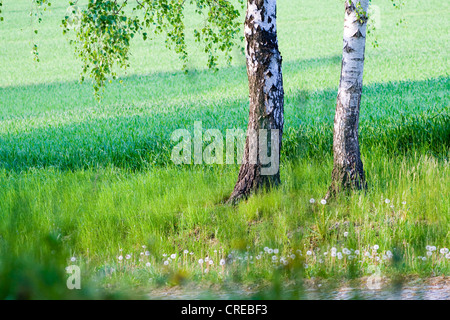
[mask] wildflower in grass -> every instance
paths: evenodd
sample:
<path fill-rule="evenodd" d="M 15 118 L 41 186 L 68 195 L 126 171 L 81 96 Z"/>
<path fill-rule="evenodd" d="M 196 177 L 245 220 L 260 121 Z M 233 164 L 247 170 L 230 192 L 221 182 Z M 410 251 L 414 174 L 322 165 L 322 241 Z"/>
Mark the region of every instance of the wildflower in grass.
<path fill-rule="evenodd" d="M 343 257 L 341 252 L 338 252 L 337 255 L 337 256 L 340 261 Z"/>
<path fill-rule="evenodd" d="M 389 204 L 390 202 L 390 200 L 386 198 L 385 201 L 386 204 Z"/>
<path fill-rule="evenodd" d="M 406 205 L 406 201 L 403 201 L 402 204 L 405 205 Z"/>
<path fill-rule="evenodd" d="M 374 250 L 378 250 L 379 248 L 379 246 L 378 245 L 374 245 L 373 248 Z"/>
<path fill-rule="evenodd" d="M 176 258 L 176 254 L 173 254 L 169 257 L 173 260 Z"/>
<path fill-rule="evenodd" d="M 184 254 L 188 254 L 189 252 L 189 250 L 184 250 L 183 252 Z"/>
<path fill-rule="evenodd" d="M 144 256 L 144 252 L 140 252 L 140 256 Z"/>
<path fill-rule="evenodd" d="M 381 260 L 380 259 L 378 256 L 374 259 L 377 261 Z"/>
<path fill-rule="evenodd" d="M 145 251 L 145 256 L 149 256 L 150 254 L 150 252 L 149 251 Z"/>
<path fill-rule="evenodd" d="M 391 258 L 393 255 L 391 251 L 389 250 L 387 250 L 386 254 L 388 258 Z"/>
<path fill-rule="evenodd" d="M 122 261 L 123 260 L 123 256 L 121 254 L 118 258 L 119 261 Z"/>
<path fill-rule="evenodd" d="M 370 253 L 366 251 L 364 254 L 364 256 L 369 257 L 370 255 Z"/>
<path fill-rule="evenodd" d="M 426 257 L 422 257 L 422 260 L 425 261 L 428 259 Z"/>
<path fill-rule="evenodd" d="M 336 252 L 331 252 L 331 256 L 334 257 L 336 257 Z"/>
<path fill-rule="evenodd" d="M 355 250 L 355 254 L 358 255 L 360 254 L 360 251 L 359 250 Z"/>
<path fill-rule="evenodd" d="M 208 257 L 207 257 L 205 258 L 205 262 L 207 262 L 211 259 Z"/>
<path fill-rule="evenodd" d="M 383 260 L 387 260 L 388 256 L 387 258 L 387 255 L 383 254 L 382 257 Z"/>
<path fill-rule="evenodd" d="M 324 205 L 328 202 L 324 199 L 323 199 L 320 201 L 322 205 Z"/>
<path fill-rule="evenodd" d="M 348 232 L 344 232 L 344 237 L 348 237 L 349 232 L 348 234 Z"/>
<path fill-rule="evenodd" d="M 432 255 L 432 251 L 427 251 L 427 256 L 431 256 Z"/>
<path fill-rule="evenodd" d="M 267 252 L 268 252 L 269 248 L 268 247 L 264 247 L 264 251 Z"/>
<path fill-rule="evenodd" d="M 145 249 L 147 247 L 144 245 L 142 245 L 142 248 Z"/>
<path fill-rule="evenodd" d="M 344 254 L 348 255 L 352 253 L 351 252 L 349 249 L 345 248 L 342 250 Z"/>
<path fill-rule="evenodd" d="M 331 250 L 332 254 L 333 252 L 336 253 L 337 251 L 338 250 L 334 247 L 332 247 Z"/>
<path fill-rule="evenodd" d="M 291 254 L 290 257 L 293 261 L 294 260 L 296 256 L 294 255 L 296 254 Z"/>
<path fill-rule="evenodd" d="M 445 255 L 446 259 L 450 259 L 450 253 L 448 253 Z"/>
<path fill-rule="evenodd" d="M 426 248 L 427 251 L 430 251 L 431 250 L 431 246 L 427 245 Z"/>
<path fill-rule="evenodd" d="M 256 257 L 257 260 L 260 260 L 261 258 L 260 254 L 259 256 L 258 254 Z"/>
<path fill-rule="evenodd" d="M 278 254 L 279 252 L 279 250 L 278 249 L 274 249 L 273 252 L 274 254 Z"/>
<path fill-rule="evenodd" d="M 163 257 L 167 257 L 167 253 L 166 255 L 164 252 Z"/>
<path fill-rule="evenodd" d="M 308 250 L 307 253 L 308 256 L 312 255 L 312 252 Z"/>
<path fill-rule="evenodd" d="M 225 265 L 226 262 L 225 259 L 221 259 L 219 263 L 221 264 L 219 265 Z"/>
<path fill-rule="evenodd" d="M 151 265 L 150 261 L 149 263 L 148 261 L 146 264 L 147 267 L 150 267 Z"/>
<path fill-rule="evenodd" d="M 320 257 L 318 260 L 318 264 L 319 262 L 320 264 L 324 262 L 323 261 Z"/>
<path fill-rule="evenodd" d="M 278 259 L 277 256 L 273 255 L 275 256 L 272 256 L 272 261 L 276 261 Z"/>
<path fill-rule="evenodd" d="M 169 263 L 169 261 L 167 259 L 165 262 L 164 260 L 164 264 L 166 267 Z"/>
<path fill-rule="evenodd" d="M 391 205 L 390 208 L 393 209 L 394 207 L 394 205 Z"/>
<path fill-rule="evenodd" d="M 308 201 L 312 204 L 316 203 L 315 202 L 315 199 L 313 198 L 312 198 Z"/>
<path fill-rule="evenodd" d="M 436 246 L 431 246 L 430 251 L 436 251 L 437 250 Z"/>
<path fill-rule="evenodd" d="M 199 259 L 198 262 L 198 263 L 202 265 L 204 262 L 204 260 L 203 259 Z"/>
<path fill-rule="evenodd" d="M 124 257 L 128 260 L 131 258 L 131 254 L 128 254 Z"/>
<path fill-rule="evenodd" d="M 275 251 L 273 249 L 269 248 L 267 252 L 269 253 L 267 254 L 271 254 Z"/>
<path fill-rule="evenodd" d="M 445 254 L 449 252 L 449 249 L 447 248 L 441 248 L 440 251 L 441 254 Z"/>
<path fill-rule="evenodd" d="M 194 255 L 194 252 L 190 252 L 190 255 Z"/>
<path fill-rule="evenodd" d="M 71 257 L 70 260 L 71 262 L 75 262 L 76 261 L 76 257 Z"/>
<path fill-rule="evenodd" d="M 213 265 L 213 260 L 209 260 L 208 264 L 209 262 L 209 265 Z"/>
<path fill-rule="evenodd" d="M 328 255 L 328 252 L 325 252 L 323 253 L 325 257 L 326 256 Z"/>

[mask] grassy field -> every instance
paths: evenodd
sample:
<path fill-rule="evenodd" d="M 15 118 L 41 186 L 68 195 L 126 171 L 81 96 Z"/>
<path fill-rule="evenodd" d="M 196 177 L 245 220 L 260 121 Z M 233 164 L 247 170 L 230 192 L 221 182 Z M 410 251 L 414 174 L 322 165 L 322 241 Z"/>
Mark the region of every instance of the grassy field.
<path fill-rule="evenodd" d="M 204 129 L 245 129 L 248 116 L 248 91 L 244 56 L 236 49 L 232 66 L 222 65 L 217 74 L 205 69 L 206 58 L 200 54 L 198 45 L 189 38 L 190 62 L 187 76 L 180 70 L 181 64 L 176 55 L 165 49 L 161 38 L 145 42 L 135 39 L 130 70 L 120 72 L 123 85 L 115 82 L 107 86 L 100 102 L 95 100 L 91 83 L 77 82 L 81 67 L 59 25 L 67 7 L 65 1 L 55 1 L 35 34 L 29 18 L 30 2 L 6 0 L 3 5 L 5 22 L 0 23 L 0 255 L 0 297 L 74 297 L 79 293 L 66 289 L 65 266 L 79 264 L 83 273 L 83 296 L 99 297 L 94 288 L 107 288 L 106 294 L 151 290 L 156 286 L 174 286 L 184 281 L 207 285 L 269 283 L 279 276 L 283 283 L 313 278 L 334 279 L 360 278 L 376 272 L 389 277 L 417 275 L 423 277 L 450 275 L 450 259 L 444 248 L 450 248 L 450 185 L 449 20 L 437 18 L 433 8 L 441 4 L 434 0 L 425 7 L 417 1 L 408 1 L 403 10 L 395 10 L 388 0 L 379 1 L 381 25 L 369 36 L 377 39 L 380 47 L 367 46 L 360 125 L 361 150 L 369 185 L 367 193 L 356 193 L 325 205 L 319 204 L 330 182 L 332 163 L 332 128 L 341 61 L 343 17 L 343 4 L 339 0 L 295 2 L 278 0 L 278 25 L 285 89 L 285 133 L 283 142 L 280 189 L 256 195 L 234 207 L 223 203 L 231 192 L 239 169 L 237 165 L 175 165 L 169 160 L 173 144 L 169 137 L 175 129 L 186 128 L 193 133 L 194 121 L 201 121 Z M 39 44 L 40 62 L 35 64 L 30 53 L 33 40 Z M 198 21 L 188 14 L 187 25 L 191 31 Z M 450 14 L 448 6 L 439 9 L 444 17 Z M 213 264 L 197 262 L 207 257 L 213 260 Z M 399 18 L 406 18 L 406 23 L 396 26 Z M 227 259 L 224 267 L 218 265 L 221 258 Z"/>

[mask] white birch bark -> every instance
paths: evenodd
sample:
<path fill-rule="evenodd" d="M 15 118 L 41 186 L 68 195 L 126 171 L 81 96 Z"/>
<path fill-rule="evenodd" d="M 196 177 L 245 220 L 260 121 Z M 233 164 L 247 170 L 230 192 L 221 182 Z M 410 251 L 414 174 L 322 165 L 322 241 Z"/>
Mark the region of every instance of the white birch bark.
<path fill-rule="evenodd" d="M 343 53 L 340 82 L 338 92 L 334 125 L 333 147 L 334 161 L 334 166 L 332 176 L 332 184 L 326 198 L 344 189 L 354 188 L 358 189 L 365 188 L 365 179 L 362 161 L 361 161 L 358 136 L 359 117 L 363 78 L 364 59 L 366 38 L 367 14 L 369 4 L 369 0 L 352 1 L 346 0 L 345 5 L 345 16 L 343 42 Z"/>

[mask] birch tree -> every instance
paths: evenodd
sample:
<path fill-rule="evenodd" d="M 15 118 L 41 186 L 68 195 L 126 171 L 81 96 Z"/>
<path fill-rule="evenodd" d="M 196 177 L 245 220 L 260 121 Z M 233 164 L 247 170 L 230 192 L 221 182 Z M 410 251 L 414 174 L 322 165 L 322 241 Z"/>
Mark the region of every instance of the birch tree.
<path fill-rule="evenodd" d="M 245 46 L 249 93 L 249 117 L 246 142 L 244 149 L 244 154 L 237 181 L 229 201 L 233 203 L 247 197 L 252 192 L 264 187 L 269 187 L 278 184 L 280 180 L 279 161 L 284 118 L 283 113 L 284 97 L 282 73 L 282 58 L 279 51 L 278 45 L 276 21 L 276 0 L 248 0 L 244 26 L 245 32 Z M 267 158 L 270 152 L 270 159 Z"/>
<path fill-rule="evenodd" d="M 358 131 L 363 78 L 364 58 L 366 41 L 367 15 L 369 4 L 369 0 L 362 0 L 358 1 L 350 0 L 345 0 L 345 13 L 343 43 L 343 52 L 340 81 L 338 91 L 335 117 L 334 120 L 333 147 L 334 163 L 332 174 L 332 182 L 328 192 L 325 198 L 327 199 L 344 190 L 366 188 L 366 183 L 365 174 L 361 157 L 358 136 Z"/>

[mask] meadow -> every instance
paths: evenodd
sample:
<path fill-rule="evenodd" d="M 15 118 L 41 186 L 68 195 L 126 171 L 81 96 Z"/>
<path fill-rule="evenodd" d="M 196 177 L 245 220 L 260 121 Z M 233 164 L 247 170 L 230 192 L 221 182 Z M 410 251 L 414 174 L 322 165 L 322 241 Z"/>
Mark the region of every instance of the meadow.
<path fill-rule="evenodd" d="M 175 165 L 169 160 L 174 143 L 170 134 L 181 127 L 193 132 L 194 121 L 202 121 L 203 129 L 245 129 L 248 116 L 248 90 L 244 55 L 236 48 L 231 65 L 221 64 L 218 72 L 205 69 L 206 59 L 192 38 L 188 38 L 190 58 L 186 75 L 177 56 L 165 48 L 163 39 L 157 37 L 150 41 L 134 40 L 130 69 L 118 72 L 123 83 L 113 82 L 107 85 L 99 102 L 95 99 L 91 83 L 78 83 L 81 66 L 60 26 L 67 8 L 65 1 L 55 1 L 40 25 L 30 25 L 30 1 L 4 1 L 4 19 L 0 28 L 0 298 L 26 298 L 118 297 L 191 283 L 207 286 L 298 284 L 309 279 L 358 279 L 376 274 L 387 278 L 448 276 L 450 271 L 449 239 L 450 185 L 449 20 L 437 19 L 433 8 L 441 4 L 433 0 L 426 8 L 417 1 L 408 1 L 402 10 L 395 10 L 389 0 L 378 1 L 381 23 L 369 36 L 366 52 L 360 124 L 361 151 L 369 185 L 368 191 L 344 196 L 324 205 L 320 203 L 331 180 L 333 119 L 341 65 L 343 4 L 338 0 L 296 2 L 280 0 L 278 6 L 278 28 L 285 89 L 285 127 L 279 188 L 259 193 L 235 206 L 225 204 L 237 177 L 238 165 Z M 67 290 L 65 267 L 73 264 L 80 265 L 84 281 L 82 292 Z M 40 62 L 36 63 L 30 53 L 33 41 L 38 43 Z M 194 15 L 186 15 L 188 30 L 192 30 L 199 21 Z M 439 8 L 444 17 L 450 13 L 450 8 Z M 376 39 L 379 47 L 370 46 L 370 39 Z"/>

